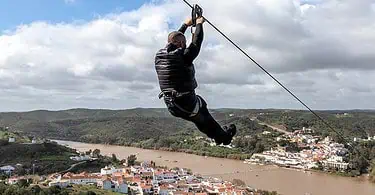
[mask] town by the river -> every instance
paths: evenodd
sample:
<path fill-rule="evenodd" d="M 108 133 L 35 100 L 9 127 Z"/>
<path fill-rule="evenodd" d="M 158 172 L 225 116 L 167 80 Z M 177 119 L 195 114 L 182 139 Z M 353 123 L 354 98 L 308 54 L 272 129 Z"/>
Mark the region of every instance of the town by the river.
<path fill-rule="evenodd" d="M 375 195 L 375 184 L 370 183 L 365 177 L 358 177 L 354 178 L 331 175 L 323 173 L 312 172 L 282 168 L 276 166 L 247 164 L 242 161 L 236 160 L 208 157 L 200 156 L 191 154 L 143 149 L 130 147 L 96 144 L 92 144 L 68 141 L 54 140 L 60 144 L 82 151 L 86 151 L 92 149 L 100 149 L 101 153 L 105 155 L 115 154 L 120 158 L 125 158 L 132 154 L 136 154 L 139 160 L 152 160 L 157 164 L 162 166 L 187 168 L 206 176 L 212 176 L 226 180 L 239 179 L 245 181 L 247 185 L 256 188 L 268 190 L 274 190 L 285 195 Z"/>

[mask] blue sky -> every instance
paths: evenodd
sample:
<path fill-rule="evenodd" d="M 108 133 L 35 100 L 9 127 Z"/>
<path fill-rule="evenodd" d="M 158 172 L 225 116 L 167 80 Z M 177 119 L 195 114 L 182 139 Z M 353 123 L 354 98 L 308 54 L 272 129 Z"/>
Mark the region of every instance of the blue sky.
<path fill-rule="evenodd" d="M 67 3 L 63 0 L 0 0 L 0 31 L 16 27 L 17 25 L 30 23 L 37 20 L 41 20 L 55 23 L 56 22 L 68 22 L 74 20 L 89 20 L 97 15 L 101 15 L 113 12 L 135 9 L 139 7 L 146 2 L 151 0 L 74 0 L 73 2 Z"/>

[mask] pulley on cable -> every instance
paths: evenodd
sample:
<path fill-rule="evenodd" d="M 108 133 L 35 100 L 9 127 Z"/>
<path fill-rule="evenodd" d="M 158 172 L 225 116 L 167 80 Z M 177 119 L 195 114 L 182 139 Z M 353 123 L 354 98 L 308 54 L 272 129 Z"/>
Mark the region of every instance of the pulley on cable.
<path fill-rule="evenodd" d="M 203 9 L 197 4 L 193 4 L 192 13 L 191 12 L 192 18 L 191 16 L 192 20 L 191 33 L 194 34 L 193 28 L 196 27 L 196 19 L 203 16 Z"/>

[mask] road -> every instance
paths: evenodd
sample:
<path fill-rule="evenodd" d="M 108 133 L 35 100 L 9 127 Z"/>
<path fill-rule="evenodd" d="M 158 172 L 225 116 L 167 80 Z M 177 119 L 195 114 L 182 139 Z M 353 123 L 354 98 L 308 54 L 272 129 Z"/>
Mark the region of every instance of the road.
<path fill-rule="evenodd" d="M 256 118 L 255 119 L 254 117 L 250 119 L 253 121 L 258 122 L 258 124 L 263 125 L 265 125 L 273 129 L 274 130 L 288 135 L 292 133 L 285 130 L 269 124 L 265 123 L 261 121 Z"/>
<path fill-rule="evenodd" d="M 82 164 L 86 163 L 88 161 L 82 161 L 77 163 L 76 163 L 70 166 L 70 168 L 66 170 L 60 172 L 60 174 L 62 174 L 70 171 L 75 167 Z"/>

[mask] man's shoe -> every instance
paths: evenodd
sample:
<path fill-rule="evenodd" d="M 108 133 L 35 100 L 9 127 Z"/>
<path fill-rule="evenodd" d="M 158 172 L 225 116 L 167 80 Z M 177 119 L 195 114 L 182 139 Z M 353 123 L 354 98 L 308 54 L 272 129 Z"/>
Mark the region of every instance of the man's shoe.
<path fill-rule="evenodd" d="M 225 133 L 226 134 L 222 135 L 215 139 L 216 145 L 221 145 L 221 144 L 225 145 L 229 145 L 232 141 L 232 138 L 235 136 L 236 132 L 236 126 L 233 124 L 232 123 L 229 127 L 229 128 L 226 126 L 223 127 L 223 129 Z"/>

